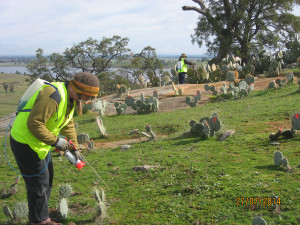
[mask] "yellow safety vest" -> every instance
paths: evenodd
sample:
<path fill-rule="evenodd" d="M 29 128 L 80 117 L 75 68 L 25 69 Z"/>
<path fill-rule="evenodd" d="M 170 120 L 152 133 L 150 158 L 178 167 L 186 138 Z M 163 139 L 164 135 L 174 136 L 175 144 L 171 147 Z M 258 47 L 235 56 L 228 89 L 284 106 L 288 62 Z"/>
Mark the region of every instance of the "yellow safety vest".
<path fill-rule="evenodd" d="M 40 159 L 44 159 L 47 155 L 51 148 L 52 147 L 37 139 L 29 130 L 27 126 L 27 122 L 30 112 L 25 109 L 32 109 L 36 99 L 40 91 L 39 90 L 31 97 L 23 109 L 24 111 L 19 112 L 14 122 L 11 132 L 12 137 L 17 141 L 24 144 L 28 144 L 38 155 Z M 53 115 L 50 118 L 46 123 L 47 129 L 52 133 L 57 136 L 62 128 L 72 120 L 75 107 L 75 101 L 73 107 L 65 122 L 64 121 L 66 117 L 67 105 L 68 99 L 68 93 L 64 83 L 60 82 L 55 82 L 50 84 L 56 87 L 61 97 L 61 100 L 58 107 L 58 111 Z M 47 86 L 50 85 L 44 85 L 41 90 Z"/>
<path fill-rule="evenodd" d="M 184 58 L 181 59 L 182 65 L 182 66 L 181 70 L 178 70 L 178 73 L 185 72 L 183 73 L 187 73 L 187 64 L 184 63 Z"/>

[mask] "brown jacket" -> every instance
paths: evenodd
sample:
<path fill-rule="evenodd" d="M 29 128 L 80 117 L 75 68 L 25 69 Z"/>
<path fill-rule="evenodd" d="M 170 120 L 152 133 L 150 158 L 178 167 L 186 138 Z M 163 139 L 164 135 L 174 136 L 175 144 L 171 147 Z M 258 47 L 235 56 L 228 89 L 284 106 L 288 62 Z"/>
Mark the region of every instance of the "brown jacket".
<path fill-rule="evenodd" d="M 38 95 L 28 118 L 27 124 L 28 128 L 33 135 L 38 139 L 43 142 L 49 145 L 53 145 L 57 142 L 58 138 L 57 136 L 53 134 L 47 129 L 46 124 L 49 118 L 57 112 L 59 102 L 57 102 L 57 98 L 55 98 L 55 94 L 56 90 L 50 86 L 43 88 Z M 59 133 L 64 136 L 73 141 L 76 147 L 78 146 L 76 130 L 75 125 L 72 119 Z M 70 112 L 73 106 L 73 102 L 68 98 L 68 103 L 66 117 Z"/>

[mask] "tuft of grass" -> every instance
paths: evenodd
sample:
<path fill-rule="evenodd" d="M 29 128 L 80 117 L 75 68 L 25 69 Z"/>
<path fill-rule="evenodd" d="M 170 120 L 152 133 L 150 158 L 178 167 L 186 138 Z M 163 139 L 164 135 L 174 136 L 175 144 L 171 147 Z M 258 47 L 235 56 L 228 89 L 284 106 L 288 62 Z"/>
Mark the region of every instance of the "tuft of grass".
<path fill-rule="evenodd" d="M 130 139 L 128 133 L 134 129 L 144 130 L 145 125 L 149 124 L 155 133 L 168 136 L 157 141 L 134 143 L 131 148 L 121 152 L 119 147 L 113 148 L 99 148 L 94 151 L 82 153 L 112 191 L 107 190 L 88 165 L 79 171 L 64 158 L 53 157 L 55 176 L 52 195 L 49 204 L 50 208 L 55 208 L 59 197 L 59 184 L 71 183 L 75 194 L 69 198 L 70 216 L 63 223 L 96 224 L 97 206 L 93 194 L 94 188 L 105 188 L 108 218 L 103 223 L 108 224 L 250 224 L 254 216 L 261 216 L 270 224 L 296 224 L 300 211 L 299 178 L 300 172 L 299 168 L 300 136 L 290 139 L 279 139 L 279 145 L 272 145 L 268 137 L 270 133 L 278 130 L 280 126 L 291 127 L 291 114 L 299 110 L 298 101 L 300 93 L 297 85 L 288 85 L 278 90 L 253 92 L 246 98 L 221 102 L 213 102 L 200 107 L 188 108 L 170 112 L 160 112 L 143 115 L 104 116 L 103 121 L 109 135 L 108 139 L 96 139 L 95 143 L 99 142 Z M 235 134 L 222 142 L 213 137 L 203 141 L 196 137 L 183 137 L 183 133 L 190 129 L 189 120 L 197 120 L 217 112 L 223 125 L 223 130 L 235 129 Z M 79 124 L 79 132 L 87 133 L 92 137 L 97 137 L 98 132 L 93 113 L 74 118 Z M 2 160 L 0 164 L 0 186 L 6 189 L 17 174 Z M 12 206 L 14 202 L 26 199 L 25 183 L 22 179 L 19 183 L 20 190 L 17 194 L 1 200 L 4 205 Z M 279 149 L 289 161 L 292 171 L 274 166 L 273 153 Z M 272 204 L 264 204 L 264 198 L 271 198 L 272 194 L 280 198 L 279 210 Z M 134 172 L 133 167 L 150 164 L 156 167 L 144 172 Z M 247 198 L 263 199 L 260 204 L 245 203 Z M 5 224 L 6 218 L 0 212 L 0 223 Z M 9 158 L 16 167 L 12 153 L 9 151 Z"/>

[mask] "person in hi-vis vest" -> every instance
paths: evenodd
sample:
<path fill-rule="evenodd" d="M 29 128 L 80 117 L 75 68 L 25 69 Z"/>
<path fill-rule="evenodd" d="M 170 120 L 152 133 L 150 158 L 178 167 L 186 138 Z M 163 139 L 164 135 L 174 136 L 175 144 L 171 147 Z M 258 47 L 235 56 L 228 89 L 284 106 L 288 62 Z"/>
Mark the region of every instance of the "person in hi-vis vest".
<path fill-rule="evenodd" d="M 179 78 L 179 84 L 184 84 L 185 79 L 187 72 L 187 65 L 194 65 L 194 63 L 189 61 L 186 59 L 187 57 L 185 53 L 181 53 L 183 54 L 179 57 L 178 62 L 181 62 L 181 68 L 176 68 Z"/>
<path fill-rule="evenodd" d="M 62 224 L 53 221 L 49 218 L 48 205 L 52 187 L 53 177 L 53 165 L 51 157 L 51 149 L 55 148 L 64 151 L 70 148 L 69 142 L 64 138 L 57 136 L 60 134 L 73 142 L 76 146 L 78 145 L 75 125 L 73 121 L 73 115 L 76 105 L 80 100 L 87 101 L 98 96 L 99 90 L 99 81 L 96 75 L 86 72 L 75 74 L 71 81 L 47 83 L 31 97 L 24 107 L 17 115 L 11 131 L 10 142 L 15 158 L 26 185 L 29 214 L 29 220 L 31 224 L 36 225 L 42 224 L 53 225 Z M 74 152 L 75 156 L 79 157 L 78 153 Z"/>

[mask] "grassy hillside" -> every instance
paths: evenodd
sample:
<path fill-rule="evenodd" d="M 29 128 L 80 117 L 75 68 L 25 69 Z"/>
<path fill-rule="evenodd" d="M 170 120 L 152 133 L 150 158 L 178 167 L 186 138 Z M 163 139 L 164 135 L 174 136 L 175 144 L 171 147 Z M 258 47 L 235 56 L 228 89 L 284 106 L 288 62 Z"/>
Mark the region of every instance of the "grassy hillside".
<path fill-rule="evenodd" d="M 291 85 L 278 90 L 252 92 L 247 98 L 233 101 L 209 103 L 204 106 L 170 112 L 135 115 L 105 116 L 103 120 L 109 135 L 108 139 L 99 139 L 96 125 L 94 121 L 95 115 L 89 114 L 74 118 L 79 124 L 79 133 L 88 133 L 97 143 L 132 138 L 127 134 L 134 129 L 144 130 L 145 124 L 150 124 L 156 135 L 166 135 L 155 141 L 133 144 L 131 149 L 122 152 L 119 148 L 99 148 L 89 153 L 83 153 L 112 191 L 107 190 L 88 166 L 79 171 L 63 158 L 54 157 L 55 175 L 53 190 L 49 205 L 53 209 L 57 208 L 59 197 L 58 191 L 61 184 L 70 183 L 75 193 L 68 201 L 71 212 L 64 224 L 71 222 L 78 224 L 96 224 L 97 207 L 93 195 L 93 187 L 104 187 L 107 199 L 108 218 L 104 220 L 105 224 L 250 224 L 254 216 L 261 216 L 270 224 L 298 224 L 300 215 L 299 174 L 300 136 L 290 139 L 279 139 L 279 145 L 272 145 L 268 137 L 270 133 L 275 132 L 280 128 L 291 129 L 291 114 L 299 109 L 298 101 L 300 93 L 297 85 Z M 203 141 L 196 137 L 185 137 L 181 135 L 189 129 L 189 119 L 197 120 L 217 112 L 225 130 L 235 129 L 235 135 L 222 142 L 213 137 Z M 1 154 L 0 169 L 0 186 L 5 190 L 9 188 L 17 174 L 9 167 Z M 6 198 L 2 193 L 1 204 L 12 207 L 18 201 L 26 201 L 25 182 L 21 178 L 17 194 Z M 292 171 L 274 166 L 273 155 L 279 149 L 289 161 Z M 147 172 L 134 172 L 133 167 L 142 165 L 155 165 L 156 167 Z M 271 202 L 264 204 L 264 199 L 274 195 L 280 198 L 280 204 L 276 208 Z M 240 198 L 260 198 L 262 203 L 250 204 Z M 0 224 L 6 224 L 7 218 L 0 212 Z M 7 158 L 16 166 L 10 151 Z"/>
<path fill-rule="evenodd" d="M 21 97 L 27 88 L 29 83 L 25 82 L 26 77 L 25 75 L 17 74 L 12 74 L 0 73 L 0 109 L 1 107 L 0 114 L 0 118 L 15 111 L 17 109 L 18 103 Z M 8 92 L 5 92 L 5 90 L 3 87 L 3 83 L 6 83 L 4 82 L 11 83 L 15 82 L 14 88 L 14 92 L 10 92 L 8 88 Z"/>

